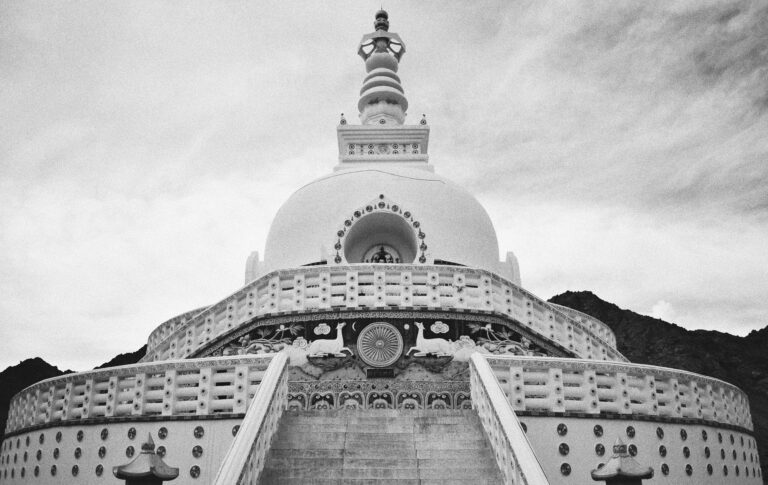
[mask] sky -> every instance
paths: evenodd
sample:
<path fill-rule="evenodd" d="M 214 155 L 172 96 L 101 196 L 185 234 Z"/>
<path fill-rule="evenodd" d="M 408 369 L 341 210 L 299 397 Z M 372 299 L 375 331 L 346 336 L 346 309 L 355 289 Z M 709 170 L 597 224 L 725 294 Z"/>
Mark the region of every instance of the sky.
<path fill-rule="evenodd" d="M 371 31 L 378 2 L 116 1 L 30 2 L 0 1 L 0 369 L 36 355 L 63 369 L 86 370 L 142 345 L 153 328 L 174 315 L 216 302 L 242 286 L 246 256 L 263 247 L 273 215 L 294 190 L 331 170 L 338 160 L 335 130 L 341 112 L 356 123 L 356 103 L 365 68 L 355 49 L 362 35 Z M 617 305 L 692 329 L 717 330 L 742 335 L 768 325 L 768 3 L 752 1 L 500 1 L 455 2 L 386 1 L 392 31 L 400 34 L 408 47 L 399 71 L 410 104 L 408 122 L 416 124 L 425 112 L 431 128 L 430 159 L 436 171 L 469 189 L 485 206 L 497 230 L 501 252 L 514 251 L 520 262 L 523 286 L 544 299 L 567 290 L 589 290 Z"/>

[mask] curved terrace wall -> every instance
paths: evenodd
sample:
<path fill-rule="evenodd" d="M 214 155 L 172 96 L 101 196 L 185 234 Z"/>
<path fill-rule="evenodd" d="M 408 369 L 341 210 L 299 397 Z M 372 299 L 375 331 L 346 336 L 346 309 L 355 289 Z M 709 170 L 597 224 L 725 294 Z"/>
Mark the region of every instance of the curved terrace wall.
<path fill-rule="evenodd" d="M 580 357 L 599 360 L 627 360 L 603 336 L 610 339 L 613 334 L 604 326 L 587 325 L 573 318 L 559 309 L 496 274 L 483 270 L 456 266 L 359 264 L 346 266 L 314 266 L 274 272 L 255 280 L 228 297 L 197 314 L 180 326 L 163 340 L 151 342 L 143 361 L 156 361 L 190 356 L 216 338 L 258 317 L 339 309 L 351 310 L 377 308 L 471 310 L 506 316 L 519 322 L 543 337 L 552 340 Z"/>

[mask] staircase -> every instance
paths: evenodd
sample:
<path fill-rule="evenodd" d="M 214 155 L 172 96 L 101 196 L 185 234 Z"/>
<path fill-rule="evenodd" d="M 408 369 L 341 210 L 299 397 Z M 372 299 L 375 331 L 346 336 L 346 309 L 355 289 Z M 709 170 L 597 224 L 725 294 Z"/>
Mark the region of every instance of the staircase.
<path fill-rule="evenodd" d="M 335 411 L 285 412 L 271 447 L 260 484 L 342 484 L 346 485 L 381 484 L 405 485 L 416 484 L 502 484 L 502 479 L 477 414 L 470 410 L 426 410 L 422 411 L 390 410 L 333 410 Z"/>

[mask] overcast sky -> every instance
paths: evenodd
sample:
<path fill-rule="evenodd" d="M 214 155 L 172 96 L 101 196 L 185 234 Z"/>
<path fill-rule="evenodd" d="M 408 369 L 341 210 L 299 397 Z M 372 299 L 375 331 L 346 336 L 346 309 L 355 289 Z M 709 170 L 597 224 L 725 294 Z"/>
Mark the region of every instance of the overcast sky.
<path fill-rule="evenodd" d="M 251 250 L 262 251 L 272 216 L 295 189 L 332 169 L 337 159 L 335 128 L 341 111 L 357 123 L 356 102 L 365 69 L 355 50 L 380 4 L 371 2 L 162 2 L 152 1 L 34 2 L 0 1 L 0 369 L 35 355 L 63 368 L 85 370 L 142 345 L 153 328 L 173 315 L 220 300 L 241 286 L 245 260 Z M 437 171 L 471 190 L 486 207 L 496 227 L 502 251 L 513 250 L 519 258 L 524 286 L 544 299 L 566 290 L 591 290 L 607 301 L 690 328 L 714 329 L 742 335 L 768 325 L 768 2 L 691 1 L 675 2 L 412 2 L 386 1 L 392 28 L 408 45 L 399 71 L 410 103 L 409 122 L 416 123 L 426 112 L 431 128 L 430 157 Z"/>

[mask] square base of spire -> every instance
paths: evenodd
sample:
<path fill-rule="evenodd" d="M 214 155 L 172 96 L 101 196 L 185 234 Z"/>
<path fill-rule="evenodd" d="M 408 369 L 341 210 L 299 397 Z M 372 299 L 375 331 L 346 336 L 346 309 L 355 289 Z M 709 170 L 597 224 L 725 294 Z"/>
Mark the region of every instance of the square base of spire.
<path fill-rule="evenodd" d="M 393 163 L 415 165 L 428 170 L 432 169 L 428 162 L 429 125 L 421 125 L 377 126 L 373 125 L 338 125 L 337 130 L 339 153 L 339 164 L 334 168 L 337 170 L 360 164 L 377 163 Z"/>

